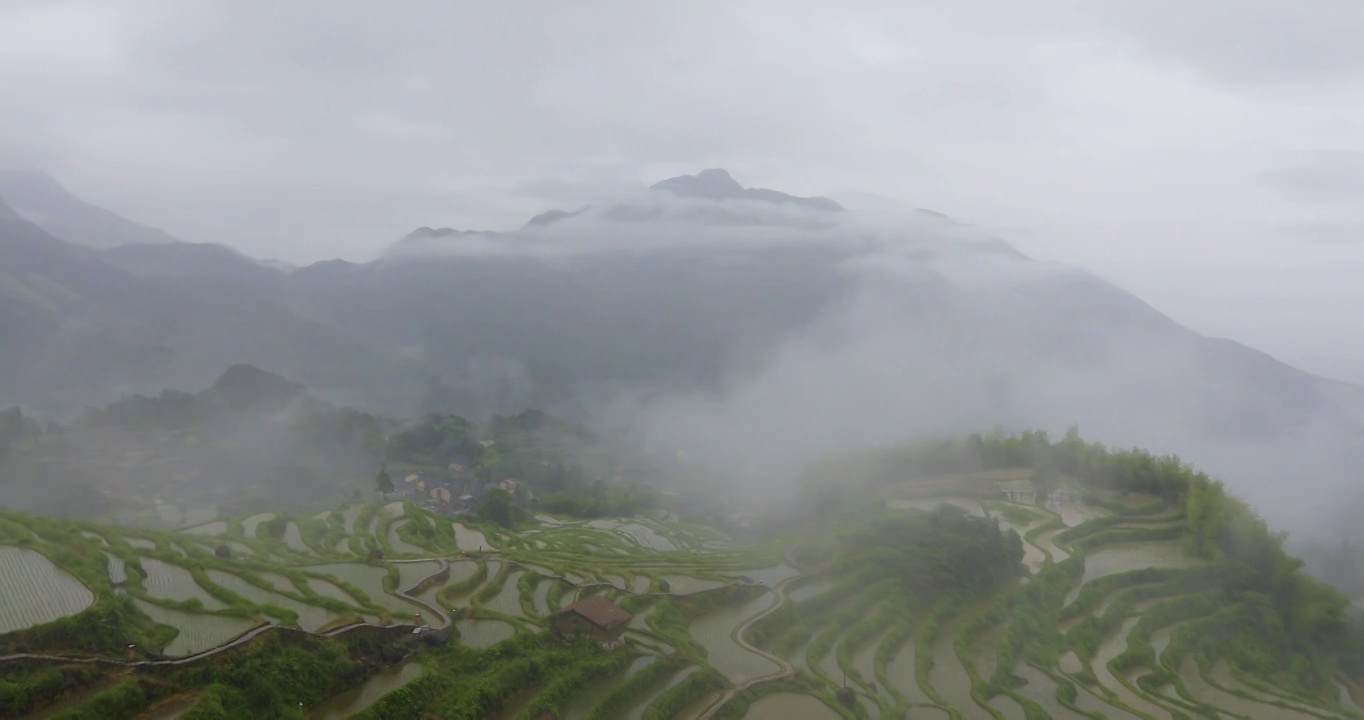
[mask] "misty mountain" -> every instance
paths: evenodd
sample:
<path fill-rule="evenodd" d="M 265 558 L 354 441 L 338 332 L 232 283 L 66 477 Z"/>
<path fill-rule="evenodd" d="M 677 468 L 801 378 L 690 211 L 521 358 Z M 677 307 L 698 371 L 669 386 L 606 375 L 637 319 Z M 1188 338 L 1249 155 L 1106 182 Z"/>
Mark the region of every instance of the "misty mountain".
<path fill-rule="evenodd" d="M 706 169 L 695 175 L 685 175 L 663 180 L 651 186 L 650 191 L 667 192 L 680 197 L 700 198 L 717 201 L 736 200 L 749 200 L 783 205 L 789 204 L 827 212 L 842 212 L 844 208 L 834 200 L 822 197 L 800 197 L 769 189 L 759 188 L 746 188 L 735 180 L 725 169 Z"/>
<path fill-rule="evenodd" d="M 138 245 L 102 252 L 61 241 L 15 213 L 0 212 L 0 338 L 0 399 L 47 414 L 64 416 L 90 405 L 107 403 L 126 393 L 154 392 L 165 386 L 192 387 L 209 383 L 229 365 L 241 361 L 281 370 L 308 381 L 320 378 L 334 383 L 349 374 L 345 366 L 367 352 L 366 346 L 337 329 L 299 317 L 283 303 L 283 273 L 262 268 L 218 247 L 186 244 Z"/>
<path fill-rule="evenodd" d="M 88 409 L 69 424 L 28 430 L 0 454 L 0 505 L 64 516 L 113 515 L 150 518 L 157 506 L 239 512 L 262 508 L 301 507 L 369 484 L 382 459 L 383 427 L 379 418 L 350 408 L 338 407 L 313 397 L 305 386 L 252 366 L 241 364 L 230 367 L 215 383 L 197 394 L 169 389 L 153 395 L 129 395 L 103 407 Z"/>
<path fill-rule="evenodd" d="M 210 246 L 136 246 L 105 254 L 71 246 L 18 219 L 0 220 L 1 318 L 22 330 L 25 343 L 0 349 L 1 369 L 0 404 L 76 408 L 112 394 L 201 385 L 232 363 L 249 362 L 300 380 L 323 397 L 404 417 L 440 410 L 478 418 L 531 406 L 631 429 L 663 447 L 684 447 L 761 489 L 818 454 L 870 442 L 895 442 L 910 434 L 1041 427 L 1058 432 L 1077 422 L 1089 437 L 1184 455 L 1239 482 L 1237 491 L 1272 509 L 1280 523 L 1302 528 L 1324 497 L 1343 497 L 1359 464 L 1364 426 L 1364 390 L 1297 370 L 1235 342 L 1199 336 L 1123 290 L 1086 272 L 1028 259 L 1003 241 L 938 214 L 921 212 L 888 225 L 869 225 L 820 201 L 745 189 L 720 170 L 665 181 L 634 198 L 546 217 L 512 232 L 490 233 L 420 228 L 375 263 L 323 262 L 284 275 Z M 1312 489 L 1286 503 L 1271 492 L 1287 478 Z"/>
<path fill-rule="evenodd" d="M 137 244 L 170 244 L 180 241 L 161 230 L 146 226 L 85 202 L 71 193 L 55 179 L 43 173 L 30 171 L 0 169 L 0 196 L 18 215 L 42 228 L 52 235 L 75 245 L 98 249 L 104 249 Z"/>
<path fill-rule="evenodd" d="M 132 275 L 149 279 L 171 280 L 177 283 L 195 284 L 197 291 L 215 296 L 221 293 L 230 295 L 247 293 L 255 297 L 277 296 L 283 288 L 285 272 L 250 258 L 231 248 L 220 245 L 181 242 L 170 245 L 156 245 L 138 244 L 121 246 L 105 250 L 100 256 L 108 263 Z"/>

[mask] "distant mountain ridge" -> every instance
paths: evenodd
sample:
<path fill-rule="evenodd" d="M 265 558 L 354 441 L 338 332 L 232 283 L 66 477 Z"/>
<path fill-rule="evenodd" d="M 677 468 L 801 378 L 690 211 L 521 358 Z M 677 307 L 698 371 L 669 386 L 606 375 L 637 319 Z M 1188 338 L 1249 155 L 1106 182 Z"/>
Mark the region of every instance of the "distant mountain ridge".
<path fill-rule="evenodd" d="M 773 191 L 750 192 L 723 172 L 704 172 L 663 181 L 655 204 L 679 212 L 656 224 L 644 197 L 625 218 L 601 209 L 552 212 L 510 234 L 421 227 L 418 245 L 404 261 L 326 262 L 280 273 L 215 246 L 139 244 L 101 252 L 59 240 L 28 221 L 0 210 L 0 401 L 63 415 L 135 392 L 208 385 L 227 366 L 245 362 L 297 380 L 329 400 L 410 418 L 434 410 L 478 418 L 531 406 L 574 417 L 599 410 L 616 398 L 725 398 L 749 392 L 755 405 L 783 401 L 790 434 L 783 453 L 846 433 L 859 436 L 901 422 L 944 431 L 1080 424 L 1088 435 L 1186 454 L 1218 447 L 1230 468 L 1281 476 L 1310 466 L 1319 489 L 1358 459 L 1364 432 L 1364 389 L 1305 373 L 1243 346 L 1198 335 L 1124 291 L 1086 272 L 1037 263 L 950 220 L 925 214 L 921 223 L 879 240 L 843 221 L 849 213 Z M 792 407 L 800 398 L 846 404 L 844 423 L 818 424 L 805 418 L 826 411 Z M 793 216 L 839 219 L 814 228 L 763 223 L 791 206 Z M 519 253 L 520 243 L 549 239 L 593 252 Z M 499 252 L 441 252 L 441 243 L 491 240 Z M 656 232 L 680 239 L 670 244 L 644 243 Z M 709 440 L 715 446 L 743 434 L 738 428 Z M 763 414 L 745 421 L 748 428 L 776 422 Z M 590 245 L 598 235 L 612 235 L 618 244 Z M 916 428 L 889 428 L 897 438 Z"/>
<path fill-rule="evenodd" d="M 687 200 L 702 200 L 715 207 L 689 208 L 681 213 L 682 218 L 724 224 L 753 224 L 762 222 L 746 215 L 742 210 L 726 207 L 727 203 L 738 201 L 778 207 L 799 208 L 821 214 L 840 214 L 846 211 L 837 201 L 822 197 L 802 197 L 764 188 L 746 188 L 735 180 L 726 169 L 714 168 L 691 175 L 676 176 L 656 183 L 648 188 L 651 194 Z M 643 222 L 660 219 L 663 215 L 663 209 L 631 199 L 600 207 L 586 205 L 574 210 L 552 209 L 533 216 L 519 229 L 508 231 L 465 230 L 448 227 L 419 227 L 397 241 L 387 252 L 391 256 L 416 251 L 438 249 L 450 241 L 483 239 L 496 241 L 519 236 L 527 231 L 537 230 L 593 212 L 616 221 Z"/>
<path fill-rule="evenodd" d="M 844 208 L 834 200 L 822 197 L 801 197 L 765 188 L 746 188 L 735 180 L 724 168 L 714 168 L 701 171 L 695 175 L 684 175 L 663 180 L 651 186 L 650 191 L 671 193 L 679 197 L 700 198 L 710 200 L 746 200 L 783 205 L 788 204 L 826 212 L 843 212 Z"/>
<path fill-rule="evenodd" d="M 227 369 L 211 386 L 196 393 L 167 389 L 152 395 L 127 395 L 103 407 L 90 408 L 69 423 L 27 433 L 0 455 L 0 507 L 19 507 L 61 516 L 131 515 L 146 514 L 160 498 L 180 498 L 193 507 L 227 506 L 240 510 L 302 506 L 356 487 L 368 487 L 382 460 L 383 423 L 372 415 L 325 402 L 311 395 L 305 386 L 251 365 L 237 364 Z"/>
<path fill-rule="evenodd" d="M 172 244 L 180 241 L 162 230 L 138 223 L 88 203 L 72 194 L 59 181 L 41 172 L 18 170 L 0 170 L 0 196 L 18 215 L 43 228 L 56 237 L 76 245 L 97 249 L 105 249 L 134 244 Z"/>

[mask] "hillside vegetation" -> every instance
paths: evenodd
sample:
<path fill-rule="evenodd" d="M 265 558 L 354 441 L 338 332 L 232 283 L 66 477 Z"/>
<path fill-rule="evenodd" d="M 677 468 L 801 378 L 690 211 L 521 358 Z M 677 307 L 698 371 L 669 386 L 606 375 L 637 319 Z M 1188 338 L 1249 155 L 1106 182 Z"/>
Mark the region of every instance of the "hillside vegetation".
<path fill-rule="evenodd" d="M 808 717 L 1095 718 L 1361 718 L 1364 641 L 1346 598 L 1307 575 L 1276 534 L 1218 483 L 1178 460 L 1030 433 L 984 436 L 860 452 L 813 467 L 801 480 L 784 527 L 748 544 L 696 523 L 689 507 L 668 504 L 636 517 L 576 519 L 530 509 L 512 527 L 444 517 L 405 502 L 357 503 L 308 517 L 267 512 L 172 532 L 5 513 L 0 516 L 0 552 L 36 552 L 46 567 L 25 559 L 26 573 L 73 578 L 93 595 L 62 618 L 2 615 L 0 717 L 15 717 L 49 707 L 58 718 L 134 718 L 152 708 L 189 707 L 184 717 L 539 718 L 774 718 L 796 706 Z M 546 623 L 558 608 L 597 594 L 633 613 L 620 648 L 557 640 Z M 0 603 L 36 609 L 23 582 L 0 582 Z M 411 633 L 414 622 L 447 631 L 449 642 L 428 644 Z M 19 565 L 0 554 L 0 572 L 18 572 Z M 124 666 L 130 642 L 137 664 Z"/>

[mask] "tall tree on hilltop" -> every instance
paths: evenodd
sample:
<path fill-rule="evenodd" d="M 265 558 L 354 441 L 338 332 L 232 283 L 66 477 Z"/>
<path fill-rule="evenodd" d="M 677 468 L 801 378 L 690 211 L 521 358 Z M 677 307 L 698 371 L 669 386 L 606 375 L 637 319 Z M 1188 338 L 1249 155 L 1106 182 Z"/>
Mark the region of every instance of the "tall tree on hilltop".
<path fill-rule="evenodd" d="M 386 466 L 382 466 L 376 478 L 377 489 L 386 499 L 388 494 L 393 493 L 395 489 L 394 483 L 389 475 L 386 471 Z"/>

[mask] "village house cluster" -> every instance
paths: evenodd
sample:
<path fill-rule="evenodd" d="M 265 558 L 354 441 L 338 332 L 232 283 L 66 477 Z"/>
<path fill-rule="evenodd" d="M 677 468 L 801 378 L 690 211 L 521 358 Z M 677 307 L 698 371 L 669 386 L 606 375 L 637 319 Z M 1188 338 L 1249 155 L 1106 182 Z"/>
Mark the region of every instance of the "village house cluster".
<path fill-rule="evenodd" d="M 456 462 L 448 465 L 444 474 L 426 470 L 413 472 L 405 476 L 396 489 L 399 495 L 428 510 L 446 515 L 455 515 L 476 512 L 489 491 L 496 487 L 508 493 L 517 504 L 528 504 L 535 499 L 534 493 L 516 478 L 506 478 L 496 483 L 485 483 L 479 480 L 468 465 Z"/>

